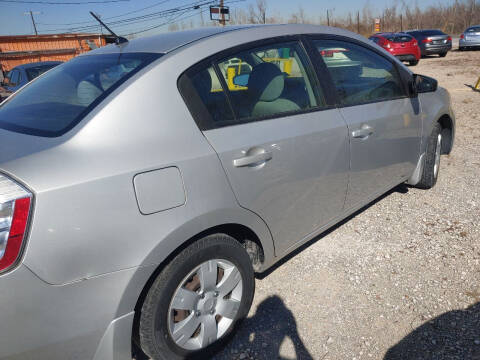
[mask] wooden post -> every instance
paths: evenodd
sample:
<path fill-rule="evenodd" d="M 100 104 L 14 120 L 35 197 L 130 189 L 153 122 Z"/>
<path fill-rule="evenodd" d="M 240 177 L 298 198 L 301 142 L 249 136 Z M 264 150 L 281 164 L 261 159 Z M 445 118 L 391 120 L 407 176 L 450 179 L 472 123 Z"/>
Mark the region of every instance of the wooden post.
<path fill-rule="evenodd" d="M 359 11 L 357 11 L 357 33 L 360 33 L 360 20 Z"/>
<path fill-rule="evenodd" d="M 220 0 L 220 22 L 221 26 L 225 26 L 225 15 L 223 13 L 224 0 Z"/>

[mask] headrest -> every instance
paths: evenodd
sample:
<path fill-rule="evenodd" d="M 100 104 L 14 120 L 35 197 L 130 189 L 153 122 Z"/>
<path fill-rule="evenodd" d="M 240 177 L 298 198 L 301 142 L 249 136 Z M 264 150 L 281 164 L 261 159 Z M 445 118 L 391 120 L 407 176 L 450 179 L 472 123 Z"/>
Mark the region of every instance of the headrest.
<path fill-rule="evenodd" d="M 277 66 L 271 63 L 265 63 L 267 62 L 256 65 L 253 69 L 249 77 L 248 85 L 249 93 L 258 101 L 263 101 L 267 102 L 276 100 L 282 94 L 284 87 L 284 75 Z"/>

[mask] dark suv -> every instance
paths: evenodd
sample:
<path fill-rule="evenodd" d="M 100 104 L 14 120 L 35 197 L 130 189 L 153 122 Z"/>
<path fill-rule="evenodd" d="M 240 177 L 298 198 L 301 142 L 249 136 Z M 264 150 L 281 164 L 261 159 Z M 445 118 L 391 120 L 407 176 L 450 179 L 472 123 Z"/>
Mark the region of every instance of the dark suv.
<path fill-rule="evenodd" d="M 439 30 L 432 29 L 428 30 L 419 30 L 405 31 L 409 34 L 415 38 L 418 42 L 421 52 L 422 56 L 428 55 L 437 54 L 441 57 L 446 56 L 447 52 L 452 49 L 452 37 Z"/>

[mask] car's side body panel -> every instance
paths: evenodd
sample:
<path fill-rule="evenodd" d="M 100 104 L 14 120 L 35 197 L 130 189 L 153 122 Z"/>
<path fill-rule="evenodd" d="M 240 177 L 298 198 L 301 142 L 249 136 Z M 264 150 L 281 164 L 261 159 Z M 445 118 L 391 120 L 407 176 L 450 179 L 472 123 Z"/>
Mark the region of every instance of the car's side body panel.
<path fill-rule="evenodd" d="M 349 165 L 349 143 L 346 125 L 336 108 L 331 110 L 317 111 L 285 117 L 207 131 L 205 135 L 218 153 L 240 205 L 257 213 L 269 226 L 278 253 L 282 253 L 298 241 L 342 212 L 347 188 Z M 236 167 L 233 163 L 234 159 L 242 158 L 247 150 L 256 147 L 267 149 L 273 158 L 259 167 Z"/>
<path fill-rule="evenodd" d="M 358 203 L 362 203 L 371 195 L 382 189 L 386 190 L 402 182 L 411 175 L 416 165 L 420 152 L 421 121 L 419 107 L 415 105 L 416 99 L 405 98 L 371 104 L 367 104 L 342 108 L 341 112 L 348 124 L 350 133 L 364 126 L 371 126 L 372 134 L 367 138 L 351 138 L 351 168 L 348 194 L 346 202 L 346 208 L 350 208 Z"/>

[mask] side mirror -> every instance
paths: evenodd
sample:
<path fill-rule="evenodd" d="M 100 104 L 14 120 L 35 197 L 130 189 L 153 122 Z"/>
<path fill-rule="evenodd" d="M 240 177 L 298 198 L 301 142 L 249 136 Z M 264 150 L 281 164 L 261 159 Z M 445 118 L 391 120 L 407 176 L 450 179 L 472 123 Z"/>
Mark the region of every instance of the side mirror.
<path fill-rule="evenodd" d="M 244 87 L 248 85 L 249 75 L 250 74 L 239 74 L 241 75 L 236 75 L 233 79 L 233 84 L 235 85 Z"/>
<path fill-rule="evenodd" d="M 423 75 L 414 74 L 413 78 L 415 83 L 415 87 L 416 87 L 418 93 L 421 93 L 434 92 L 437 90 L 438 86 L 438 82 L 436 79 Z"/>

